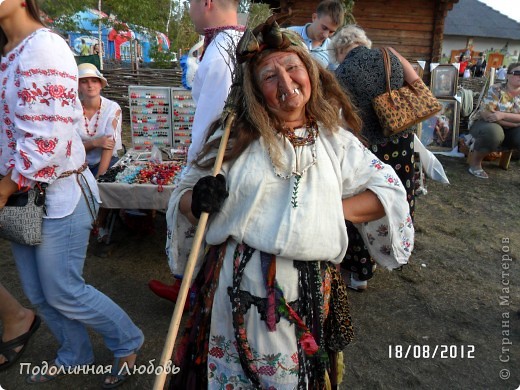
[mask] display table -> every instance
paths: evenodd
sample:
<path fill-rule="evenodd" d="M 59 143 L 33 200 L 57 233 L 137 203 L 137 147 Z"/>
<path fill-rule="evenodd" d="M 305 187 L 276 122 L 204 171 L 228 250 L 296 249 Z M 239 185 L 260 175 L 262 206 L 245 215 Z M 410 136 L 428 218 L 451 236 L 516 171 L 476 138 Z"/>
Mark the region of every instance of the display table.
<path fill-rule="evenodd" d="M 162 187 L 162 192 L 159 192 L 159 185 L 147 184 L 106 183 L 98 183 L 102 203 L 101 207 L 112 209 L 148 209 L 163 210 L 167 209 L 170 196 L 174 189 L 174 185 L 167 185 Z"/>

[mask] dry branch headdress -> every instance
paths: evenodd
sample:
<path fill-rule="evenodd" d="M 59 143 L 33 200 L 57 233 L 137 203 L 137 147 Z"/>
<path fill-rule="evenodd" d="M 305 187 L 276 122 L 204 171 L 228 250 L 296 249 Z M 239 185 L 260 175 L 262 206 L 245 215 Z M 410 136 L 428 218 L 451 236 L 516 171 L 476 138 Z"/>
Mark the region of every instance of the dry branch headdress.
<path fill-rule="evenodd" d="M 241 64 L 248 61 L 261 52 L 266 49 L 285 49 L 292 45 L 297 45 L 301 44 L 296 35 L 285 31 L 280 28 L 278 22 L 282 22 L 289 18 L 292 13 L 290 9 L 287 13 L 281 14 L 275 14 L 270 17 L 263 23 L 254 28 L 253 30 L 247 29 L 237 45 L 236 56 L 238 63 Z"/>

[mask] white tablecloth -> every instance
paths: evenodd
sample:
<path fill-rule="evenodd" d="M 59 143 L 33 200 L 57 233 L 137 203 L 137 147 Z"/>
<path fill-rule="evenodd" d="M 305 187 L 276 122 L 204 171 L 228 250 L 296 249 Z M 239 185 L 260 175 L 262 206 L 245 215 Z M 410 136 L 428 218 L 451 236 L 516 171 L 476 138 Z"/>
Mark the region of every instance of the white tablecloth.
<path fill-rule="evenodd" d="M 142 209 L 150 209 L 163 210 L 167 209 L 170 196 L 174 189 L 173 185 L 162 186 L 163 191 L 159 192 L 159 186 L 150 184 L 135 184 L 113 183 L 98 183 L 102 203 L 102 207 L 107 208 Z"/>

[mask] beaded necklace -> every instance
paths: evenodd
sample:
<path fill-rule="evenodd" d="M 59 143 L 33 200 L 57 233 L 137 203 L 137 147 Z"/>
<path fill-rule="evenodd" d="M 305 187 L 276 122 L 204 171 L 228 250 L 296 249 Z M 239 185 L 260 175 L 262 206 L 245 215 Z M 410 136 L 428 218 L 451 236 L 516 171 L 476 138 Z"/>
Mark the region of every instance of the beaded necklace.
<path fill-rule="evenodd" d="M 96 114 L 96 118 L 94 126 L 94 130 L 92 133 L 89 128 L 89 123 L 88 119 L 86 115 L 85 108 L 83 107 L 84 124 L 87 135 L 91 137 L 95 136 L 97 132 L 99 117 L 100 117 L 101 105 L 101 98 L 100 101 L 99 107 Z"/>
<path fill-rule="evenodd" d="M 285 126 L 280 133 L 292 143 L 293 147 L 300 147 L 309 145 L 312 147 L 311 151 L 312 161 L 301 169 L 299 161 L 296 161 L 296 166 L 292 169 L 290 174 L 284 174 L 280 172 L 272 161 L 270 149 L 268 152 L 276 176 L 286 180 L 294 176 L 299 180 L 309 168 L 316 164 L 316 140 L 319 134 L 318 126 L 315 120 L 309 119 L 306 125 L 307 135 L 302 137 L 296 135 L 294 129 Z"/>
<path fill-rule="evenodd" d="M 281 132 L 291 143 L 294 147 L 310 145 L 314 144 L 318 135 L 318 129 L 316 121 L 312 119 L 309 119 L 306 124 L 307 136 L 302 137 L 295 135 L 295 129 L 285 126 L 282 128 Z"/>

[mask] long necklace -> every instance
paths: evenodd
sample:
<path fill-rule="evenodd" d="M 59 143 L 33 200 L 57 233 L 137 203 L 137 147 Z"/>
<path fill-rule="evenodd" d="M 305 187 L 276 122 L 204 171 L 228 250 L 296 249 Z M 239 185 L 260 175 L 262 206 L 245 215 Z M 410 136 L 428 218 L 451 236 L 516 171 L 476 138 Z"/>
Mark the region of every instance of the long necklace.
<path fill-rule="evenodd" d="M 94 130 L 91 132 L 89 128 L 89 122 L 86 115 L 85 108 L 83 107 L 84 124 L 87 135 L 91 137 L 95 136 L 97 132 L 98 124 L 100 115 L 101 107 L 101 98 L 100 101 L 99 107 L 97 111 L 96 116 L 94 127 Z"/>

